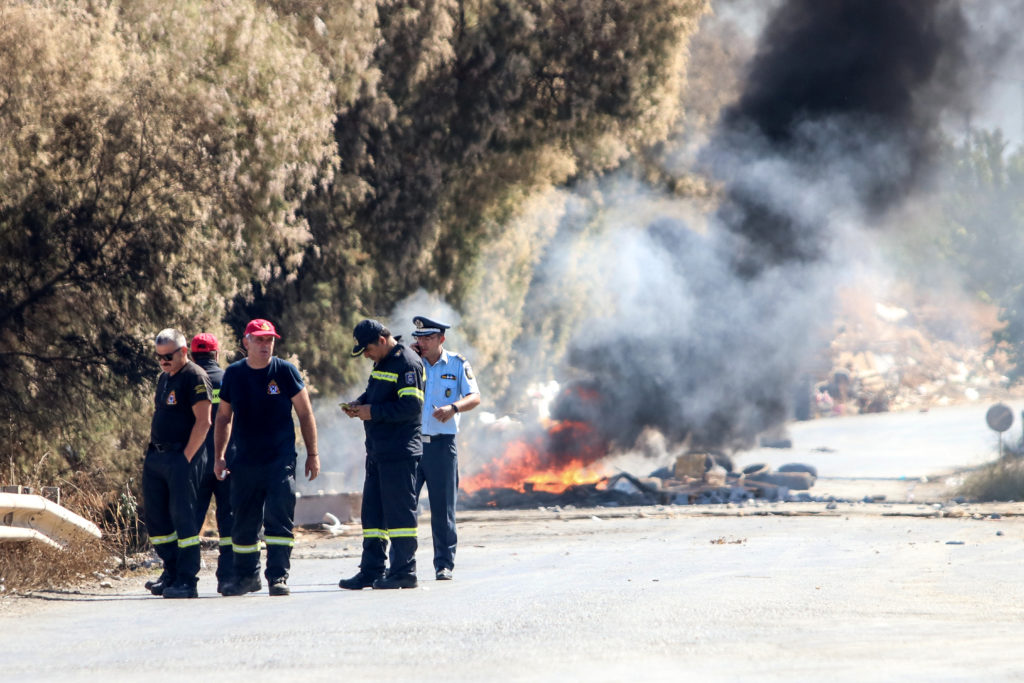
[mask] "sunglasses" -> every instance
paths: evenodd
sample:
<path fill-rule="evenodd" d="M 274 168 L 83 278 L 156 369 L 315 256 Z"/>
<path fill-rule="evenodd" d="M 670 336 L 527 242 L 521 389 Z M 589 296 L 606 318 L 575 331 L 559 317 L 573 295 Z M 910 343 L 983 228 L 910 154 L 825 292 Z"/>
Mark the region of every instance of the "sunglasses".
<path fill-rule="evenodd" d="M 155 358 L 159 361 L 172 361 L 177 353 L 185 347 L 178 347 L 180 348 L 168 354 L 154 353 Z"/>

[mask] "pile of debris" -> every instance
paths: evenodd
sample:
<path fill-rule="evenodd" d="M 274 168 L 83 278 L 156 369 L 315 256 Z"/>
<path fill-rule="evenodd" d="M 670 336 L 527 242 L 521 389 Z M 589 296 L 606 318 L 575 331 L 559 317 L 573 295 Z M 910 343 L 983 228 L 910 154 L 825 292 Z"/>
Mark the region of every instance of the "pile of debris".
<path fill-rule="evenodd" d="M 843 296 L 836 332 L 827 354 L 831 369 L 818 368 L 812 399 L 816 416 L 836 416 L 893 410 L 924 409 L 969 402 L 1006 399 L 1012 394 L 1007 377 L 1011 364 L 1005 353 L 993 347 L 991 333 L 1000 326 L 995 307 L 974 303 L 969 306 L 962 304 L 953 310 L 925 305 L 902 307 L 896 304 L 875 301 L 862 294 L 846 292 Z"/>
<path fill-rule="evenodd" d="M 593 507 L 611 507 L 645 505 L 741 504 L 754 499 L 769 501 L 792 500 L 791 491 L 806 491 L 812 487 L 817 477 L 814 466 L 799 464 L 784 465 L 774 471 L 762 464 L 751 465 L 738 472 L 733 471 L 731 459 L 721 454 L 690 452 L 678 457 L 674 468 L 662 468 L 645 477 L 637 477 L 625 471 L 590 483 L 570 485 L 557 492 L 539 489 L 527 483 L 521 488 L 485 488 L 470 492 L 460 491 L 459 506 L 464 509 L 523 509 L 558 506 Z"/>

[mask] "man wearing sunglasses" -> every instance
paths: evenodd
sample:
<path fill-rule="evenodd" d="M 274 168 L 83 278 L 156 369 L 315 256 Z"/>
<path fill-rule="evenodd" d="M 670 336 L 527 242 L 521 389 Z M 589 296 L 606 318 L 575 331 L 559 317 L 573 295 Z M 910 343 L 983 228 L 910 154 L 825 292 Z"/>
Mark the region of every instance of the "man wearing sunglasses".
<path fill-rule="evenodd" d="M 297 455 L 292 411 L 294 407 L 306 448 L 305 473 L 311 482 L 321 470 L 317 448 L 317 431 L 308 393 L 296 366 L 274 355 L 275 340 L 280 338 L 273 324 L 265 319 L 253 319 L 245 328 L 243 343 L 248 357 L 229 365 L 222 379 L 215 429 L 215 475 L 219 478 L 231 474 L 231 502 L 234 518 L 231 536 L 234 556 L 234 579 L 223 587 L 223 596 L 238 596 L 261 590 L 259 533 L 262 527 L 267 550 L 265 575 L 271 596 L 288 596 L 290 592 L 287 582 L 291 551 L 294 544 L 293 525 L 295 504 Z M 236 451 L 230 471 L 224 456 L 233 432 Z"/>
<path fill-rule="evenodd" d="M 185 336 L 179 331 L 168 327 L 155 337 L 156 357 L 163 371 L 158 381 L 150 439 L 143 467 L 142 486 L 147 530 L 155 550 L 163 562 L 163 572 L 158 580 L 148 586 L 152 593 L 167 598 L 197 598 L 197 576 L 200 566 L 200 542 L 196 508 L 199 479 L 205 464 L 204 442 L 211 423 L 211 387 L 207 374 L 187 357 Z"/>

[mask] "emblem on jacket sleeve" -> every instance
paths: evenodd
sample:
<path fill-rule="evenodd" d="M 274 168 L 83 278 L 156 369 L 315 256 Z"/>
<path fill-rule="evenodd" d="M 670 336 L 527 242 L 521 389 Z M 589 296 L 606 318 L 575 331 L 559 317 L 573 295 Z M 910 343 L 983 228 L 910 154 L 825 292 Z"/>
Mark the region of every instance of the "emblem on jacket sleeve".
<path fill-rule="evenodd" d="M 406 385 L 415 385 L 415 372 L 413 371 L 406 372 L 404 377 Z"/>

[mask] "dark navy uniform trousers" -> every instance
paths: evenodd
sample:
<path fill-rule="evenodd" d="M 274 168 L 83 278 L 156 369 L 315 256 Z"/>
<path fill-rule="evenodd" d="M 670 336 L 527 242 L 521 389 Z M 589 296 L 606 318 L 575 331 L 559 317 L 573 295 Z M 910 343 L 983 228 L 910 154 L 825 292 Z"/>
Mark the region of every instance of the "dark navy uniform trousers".
<path fill-rule="evenodd" d="M 456 500 L 459 481 L 455 435 L 431 435 L 429 442 L 424 439 L 422 456 L 417 473 L 416 484 L 416 496 L 418 501 L 424 482 L 427 485 L 431 519 L 435 572 L 444 569 L 453 569 L 457 542 L 456 523 Z"/>
<path fill-rule="evenodd" d="M 233 578 L 233 551 L 232 542 L 233 522 L 230 498 L 230 479 L 218 480 L 214 473 L 214 457 L 207 457 L 205 466 L 200 475 L 197 498 L 197 528 L 201 530 L 212 498 L 216 500 L 215 514 L 219 538 L 219 552 L 216 576 L 219 582 L 226 582 Z M 207 441 L 208 452 L 213 453 Z"/>
<path fill-rule="evenodd" d="M 267 463 L 237 463 L 231 474 L 231 506 L 234 514 L 233 529 L 231 534 L 234 554 L 234 572 L 237 577 L 246 577 L 258 574 L 260 569 L 260 549 L 259 532 L 263 528 L 267 551 L 265 577 L 270 582 L 278 578 L 288 579 L 291 552 L 294 545 L 293 524 L 296 496 L 295 477 L 296 457 L 294 453 Z"/>
<path fill-rule="evenodd" d="M 161 451 L 151 447 L 145 456 L 142 478 L 142 489 L 147 529 L 153 546 L 164 565 L 163 574 L 175 584 L 195 586 L 200 565 L 200 550 L 199 525 L 197 521 L 197 493 L 200 475 L 206 463 L 205 447 L 200 449 L 190 463 L 181 449 Z"/>
<path fill-rule="evenodd" d="M 360 566 L 363 573 L 374 576 L 384 575 L 386 562 L 390 560 L 389 576 L 416 575 L 417 528 L 415 484 L 418 456 L 404 457 L 397 460 L 382 461 L 367 455 L 361 514 L 363 530 L 363 551 Z M 390 554 L 387 546 L 390 539 Z"/>

